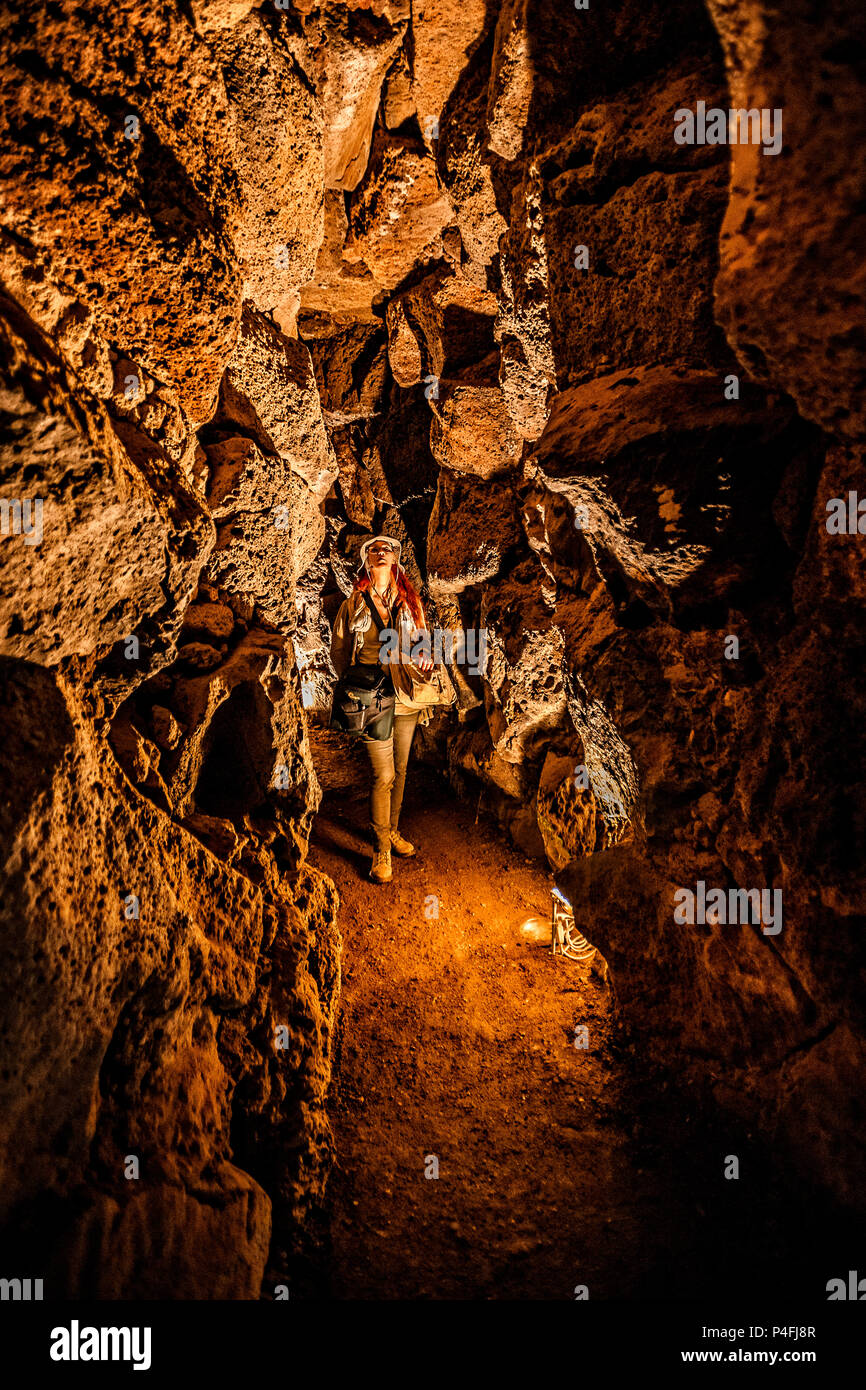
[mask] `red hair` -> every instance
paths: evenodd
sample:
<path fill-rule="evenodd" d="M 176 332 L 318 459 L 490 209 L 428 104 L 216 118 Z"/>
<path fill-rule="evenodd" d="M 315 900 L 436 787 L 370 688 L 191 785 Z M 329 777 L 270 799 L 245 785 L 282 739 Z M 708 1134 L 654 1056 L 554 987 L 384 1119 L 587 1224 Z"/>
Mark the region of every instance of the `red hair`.
<path fill-rule="evenodd" d="M 391 571 L 391 583 L 396 585 L 397 602 L 406 605 L 416 627 L 423 628 L 425 623 L 424 613 L 420 598 L 404 571 L 395 560 L 392 564 Z M 369 591 L 372 586 L 370 577 L 365 570 L 355 578 L 353 585 L 354 591 L 359 592 Z"/>

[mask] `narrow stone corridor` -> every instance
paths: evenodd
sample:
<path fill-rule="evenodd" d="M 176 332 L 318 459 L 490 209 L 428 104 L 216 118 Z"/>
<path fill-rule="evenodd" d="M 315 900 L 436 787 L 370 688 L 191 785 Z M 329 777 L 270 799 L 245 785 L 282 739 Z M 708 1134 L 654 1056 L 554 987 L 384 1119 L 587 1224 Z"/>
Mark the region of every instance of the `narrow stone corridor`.
<path fill-rule="evenodd" d="M 756 1323 L 767 1299 L 866 1299 L 866 998 L 866 626 L 863 346 L 866 341 L 866 27 L 853 0 L 311 0 L 19 0 L 0 16 L 0 1292 L 42 1280 L 46 1299 L 255 1305 L 264 1323 L 284 1300 L 632 1300 L 754 1297 Z M 401 827 L 420 851 L 370 882 L 366 755 L 345 736 L 399 631 L 398 687 L 420 714 Z M 598 955 L 585 965 L 552 957 L 548 932 L 554 884 Z M 436 663 L 402 661 L 409 628 Z M 377 653 L 367 602 L 385 623 Z"/>
<path fill-rule="evenodd" d="M 341 766 L 334 734 L 320 734 L 313 739 L 316 754 L 327 744 L 326 796 L 314 829 L 310 858 L 338 886 L 343 944 L 342 1006 L 329 1111 L 337 1151 L 329 1198 L 328 1297 L 340 1299 L 574 1299 L 581 1285 L 590 1299 L 686 1297 L 761 1286 L 783 1249 L 793 1283 L 807 1277 L 809 1231 L 781 1233 L 774 1223 L 772 1177 L 754 1158 L 743 1184 L 723 1180 L 723 1148 L 659 1084 L 642 1081 L 632 1046 L 617 1038 L 612 991 L 603 957 L 585 966 L 550 954 L 550 874 L 505 842 L 491 819 L 454 799 L 427 767 L 412 767 L 402 830 L 419 849 L 415 859 L 394 860 L 394 882 L 374 888 L 367 879 L 366 801 L 357 749 L 346 748 Z"/>

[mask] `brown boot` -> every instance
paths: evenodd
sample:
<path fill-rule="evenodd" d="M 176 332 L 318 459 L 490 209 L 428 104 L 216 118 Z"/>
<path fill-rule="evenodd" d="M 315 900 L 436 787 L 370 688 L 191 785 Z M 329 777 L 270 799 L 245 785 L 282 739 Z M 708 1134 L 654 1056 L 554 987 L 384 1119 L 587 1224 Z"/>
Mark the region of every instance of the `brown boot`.
<path fill-rule="evenodd" d="M 377 848 L 374 852 L 370 873 L 370 879 L 380 883 L 385 883 L 391 881 L 392 875 L 390 848 L 382 850 Z"/>
<path fill-rule="evenodd" d="M 396 854 L 407 857 L 415 855 L 415 847 L 410 842 L 400 835 L 396 829 L 392 829 L 390 833 L 391 846 Z"/>

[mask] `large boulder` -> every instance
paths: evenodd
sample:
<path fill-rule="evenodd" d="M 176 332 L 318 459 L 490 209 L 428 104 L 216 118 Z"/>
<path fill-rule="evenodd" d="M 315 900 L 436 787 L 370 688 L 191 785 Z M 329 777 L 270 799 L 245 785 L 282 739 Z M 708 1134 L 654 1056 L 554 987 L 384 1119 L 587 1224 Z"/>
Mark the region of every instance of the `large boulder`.
<path fill-rule="evenodd" d="M 350 199 L 349 232 L 344 251 L 346 261 L 357 266 L 363 265 L 384 290 L 394 290 L 418 262 L 441 256 L 441 230 L 452 220 L 450 204 L 438 181 L 435 163 L 421 141 L 377 131 L 375 135 L 367 174 Z"/>
<path fill-rule="evenodd" d="M 341 427 L 373 416 L 381 411 L 388 363 L 384 333 L 378 322 L 339 323 L 324 315 L 304 315 L 299 324 L 300 336 L 310 353 L 318 387 L 323 416 L 329 427 Z"/>
<path fill-rule="evenodd" d="M 469 0 L 455 8 L 448 0 L 414 0 L 412 14 L 413 59 L 412 64 L 412 94 L 422 132 L 430 146 L 438 137 L 437 125 L 449 97 L 474 51 L 491 22 L 490 9 L 484 0 Z"/>
<path fill-rule="evenodd" d="M 0 550 L 0 647 L 5 655 L 53 666 L 74 656 L 88 657 L 115 647 L 119 651 L 117 682 L 132 684 L 163 655 L 179 625 L 178 608 L 190 594 L 214 544 L 213 524 L 192 496 L 157 498 L 136 475 L 111 422 L 104 415 L 93 422 L 93 438 L 84 436 L 61 407 L 46 399 L 30 401 L 20 388 L 9 383 L 0 393 L 2 502 L 4 539 Z"/>
<path fill-rule="evenodd" d="M 483 269 L 496 260 L 500 238 L 508 225 L 498 204 L 487 138 L 486 112 L 490 70 L 489 43 L 477 49 L 460 80 L 442 122 L 437 154 L 438 168 L 453 208 L 463 247 L 469 259 Z"/>
<path fill-rule="evenodd" d="M 299 306 L 304 315 L 320 314 L 335 322 L 376 321 L 372 302 L 381 294 L 381 287 L 366 265 L 344 260 L 343 253 L 348 233 L 348 220 L 345 195 L 341 191 L 327 190 L 324 199 L 324 234 L 312 278 L 300 291 Z M 282 324 L 290 332 L 290 325 Z"/>
<path fill-rule="evenodd" d="M 462 592 L 466 587 L 483 583 L 500 572 L 508 555 L 523 538 L 515 513 L 515 500 L 511 489 L 496 482 L 469 475 L 453 473 L 443 468 L 440 473 L 435 503 L 429 521 L 427 543 L 427 574 L 430 591 L 437 598 Z"/>
<path fill-rule="evenodd" d="M 338 473 L 323 421 L 319 396 L 308 348 L 299 341 L 285 337 L 268 318 L 246 305 L 240 334 L 221 386 L 220 407 L 214 422 L 218 425 L 240 425 L 256 438 L 264 452 L 279 454 L 319 500 L 325 496 Z"/>
<path fill-rule="evenodd" d="M 217 524 L 217 539 L 208 572 L 214 582 L 231 591 L 244 594 L 254 601 L 262 615 L 282 631 L 291 631 L 295 623 L 294 593 L 296 581 L 309 567 L 325 539 L 325 522 L 319 499 L 281 455 L 263 454 L 252 440 L 235 435 L 208 447 L 212 474 L 209 503 Z"/>
<path fill-rule="evenodd" d="M 395 25 L 384 15 L 359 7 L 325 6 L 318 14 L 318 27 L 311 20 L 305 28 L 324 121 L 324 182 L 326 188 L 350 191 L 358 186 L 366 170 L 383 80 L 402 42 L 406 24 Z"/>
<path fill-rule="evenodd" d="M 230 106 L 231 149 L 244 200 L 234 220 L 234 242 L 244 273 L 244 296 L 266 312 L 285 304 L 312 275 L 323 234 L 323 168 L 328 152 L 323 147 L 323 116 L 306 80 L 284 48 L 273 42 L 259 15 L 251 14 L 229 27 L 223 27 L 212 41 L 221 66 Z"/>
<path fill-rule="evenodd" d="M 498 355 L 494 353 L 483 362 L 438 382 L 429 397 L 433 416 L 430 445 L 434 456 L 441 465 L 455 471 L 472 473 L 485 478 L 509 471 L 519 461 L 522 450 L 522 440 L 507 409 L 507 403 L 496 379 Z"/>
<path fill-rule="evenodd" d="M 781 140 L 780 153 L 767 155 L 756 143 L 731 146 L 730 194 L 719 243 L 719 269 L 715 289 L 718 318 L 738 356 L 758 377 L 790 392 L 804 417 L 847 439 L 861 439 L 865 428 L 862 392 L 862 328 L 866 298 L 866 269 L 861 252 L 866 227 L 863 170 L 852 152 L 863 148 L 866 126 L 862 68 L 863 23 L 857 8 L 835 2 L 821 12 L 819 34 L 814 6 L 807 0 L 782 5 L 762 0 L 709 0 L 708 6 L 722 43 L 731 108 L 767 110 Z M 844 113 L 844 136 L 828 139 L 824 113 Z M 797 208 L 796 232 L 789 225 L 790 208 Z"/>
<path fill-rule="evenodd" d="M 499 11 L 495 34 L 487 107 L 488 145 L 493 153 L 508 161 L 515 160 L 521 153 L 528 130 L 530 105 L 534 90 L 534 72 L 532 58 L 532 37 L 533 17 L 531 0 L 505 0 Z"/>
<path fill-rule="evenodd" d="M 437 377 L 451 374 L 472 363 L 488 357 L 493 348 L 493 328 L 497 305 L 496 297 L 448 268 L 442 267 L 404 292 L 389 299 L 387 311 L 389 361 L 396 381 L 404 387 L 416 384 L 425 373 Z"/>
<path fill-rule="evenodd" d="M 488 587 L 483 594 L 480 617 L 488 654 L 485 681 L 486 713 L 494 748 L 506 762 L 517 763 L 542 756 L 553 731 L 568 728 L 568 695 L 564 669 L 565 632 L 537 596 L 538 571 L 534 560 L 525 560 Z"/>

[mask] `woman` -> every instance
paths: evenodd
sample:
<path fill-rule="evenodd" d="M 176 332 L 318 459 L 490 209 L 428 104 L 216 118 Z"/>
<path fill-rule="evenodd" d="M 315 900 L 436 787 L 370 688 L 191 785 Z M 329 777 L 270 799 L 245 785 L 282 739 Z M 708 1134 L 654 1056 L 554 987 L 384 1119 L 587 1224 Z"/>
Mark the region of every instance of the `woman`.
<path fill-rule="evenodd" d="M 392 879 L 391 850 L 406 857 L 415 854 L 414 846 L 397 832 L 409 757 L 416 725 L 429 723 L 429 709 L 411 701 L 411 679 L 400 661 L 383 662 L 378 633 L 364 595 L 370 596 L 383 627 L 399 634 L 398 652 L 406 652 L 413 641 L 426 631 L 426 620 L 420 599 L 400 563 L 401 547 L 399 540 L 381 534 L 361 545 L 362 569 L 355 579 L 350 597 L 342 604 L 333 626 L 331 656 L 338 677 L 353 663 L 379 663 L 390 676 L 396 696 L 393 733 L 386 741 L 365 736 L 363 740 L 372 768 L 370 807 L 375 846 L 369 877 L 382 884 Z M 414 664 L 425 672 L 433 668 L 432 656 L 419 656 Z"/>

